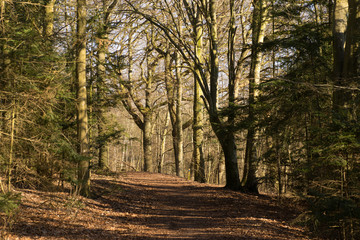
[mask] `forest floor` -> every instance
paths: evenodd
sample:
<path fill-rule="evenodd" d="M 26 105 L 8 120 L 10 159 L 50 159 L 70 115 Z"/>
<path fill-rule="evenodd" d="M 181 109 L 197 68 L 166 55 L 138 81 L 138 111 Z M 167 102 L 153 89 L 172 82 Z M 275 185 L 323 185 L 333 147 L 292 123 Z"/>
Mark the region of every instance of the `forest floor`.
<path fill-rule="evenodd" d="M 22 195 L 22 204 L 10 231 L 1 234 L 8 239 L 120 239 L 152 240 L 159 239 L 254 239 L 311 239 L 304 230 L 291 224 L 297 213 L 295 208 L 279 205 L 277 201 L 269 196 L 244 194 L 232 191 L 213 185 L 197 183 L 173 176 L 152 173 L 132 172 L 111 176 L 93 175 L 92 188 L 96 195 L 93 199 L 78 197 L 70 197 L 69 193 L 61 192 L 47 192 L 35 190 L 19 190 Z"/>

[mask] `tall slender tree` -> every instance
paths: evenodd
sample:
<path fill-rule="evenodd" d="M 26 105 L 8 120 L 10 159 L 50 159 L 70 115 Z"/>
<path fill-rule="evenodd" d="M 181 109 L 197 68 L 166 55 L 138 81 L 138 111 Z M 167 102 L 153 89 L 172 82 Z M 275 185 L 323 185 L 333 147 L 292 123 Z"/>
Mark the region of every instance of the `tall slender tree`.
<path fill-rule="evenodd" d="M 204 106 L 201 98 L 202 92 L 199 82 L 199 70 L 195 70 L 198 72 L 194 74 L 194 85 L 193 116 L 193 153 L 194 175 L 194 180 L 201 182 L 205 182 L 205 166 L 203 152 L 204 130 L 203 132 L 204 118 L 203 112 Z M 194 13 L 193 21 L 195 49 L 195 55 L 198 60 L 202 65 L 204 63 L 203 48 L 203 37 L 204 33 L 202 24 L 203 16 L 199 7 L 197 7 Z M 192 14 L 191 13 L 188 8 L 188 14 Z"/>
<path fill-rule="evenodd" d="M 77 109 L 78 133 L 79 153 L 81 157 L 78 164 L 78 179 L 79 183 L 80 193 L 85 196 L 90 196 L 90 168 L 89 151 L 88 128 L 87 102 L 86 59 L 86 38 L 87 40 L 86 31 L 86 0 L 77 0 L 77 33 L 76 37 L 77 45 L 76 66 L 77 86 Z"/>

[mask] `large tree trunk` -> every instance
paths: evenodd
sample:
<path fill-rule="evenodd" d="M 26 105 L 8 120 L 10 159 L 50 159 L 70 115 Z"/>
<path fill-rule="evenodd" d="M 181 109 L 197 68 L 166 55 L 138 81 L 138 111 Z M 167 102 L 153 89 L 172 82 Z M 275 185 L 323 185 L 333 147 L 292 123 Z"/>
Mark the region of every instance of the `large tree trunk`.
<path fill-rule="evenodd" d="M 258 191 L 257 187 L 258 183 L 256 177 L 256 168 L 255 143 L 255 138 L 257 134 L 255 128 L 256 118 L 255 120 L 254 105 L 255 101 L 259 94 L 259 91 L 254 88 L 260 84 L 260 77 L 261 67 L 262 53 L 259 45 L 263 43 L 265 31 L 265 29 L 267 22 L 267 7 L 266 0 L 255 0 L 254 3 L 252 26 L 253 33 L 252 38 L 252 44 L 251 63 L 249 77 L 249 109 L 248 114 L 249 124 L 246 143 L 245 154 L 245 158 L 244 171 L 242 181 L 242 185 L 245 191 L 253 192 L 257 193 Z"/>
<path fill-rule="evenodd" d="M 77 91 L 77 108 L 78 112 L 77 116 L 78 124 L 78 131 L 79 153 L 82 157 L 78 165 L 78 178 L 80 191 L 81 195 L 85 196 L 89 196 L 90 192 L 90 171 L 89 167 L 90 163 L 89 158 L 88 126 L 87 105 L 86 75 L 86 0 L 77 0 L 77 55 L 76 68 L 78 88 Z"/>
<path fill-rule="evenodd" d="M 234 134 L 232 130 L 227 128 L 222 122 L 219 118 L 217 110 L 217 85 L 219 70 L 218 50 L 217 45 L 218 38 L 217 33 L 216 5 L 216 0 L 210 0 L 209 2 L 210 24 L 210 60 L 210 99 L 208 107 L 210 118 L 210 122 L 213 129 L 222 147 L 223 152 L 225 157 L 226 177 L 226 187 L 233 190 L 240 190 L 241 186 L 239 176 L 238 163 L 237 159 L 236 144 Z"/>
<path fill-rule="evenodd" d="M 228 131 L 224 128 L 218 127 L 221 126 L 215 122 L 219 121 L 213 120 L 211 122 L 215 133 L 221 145 L 222 149 L 224 153 L 225 161 L 226 183 L 225 187 L 234 190 L 242 190 L 240 180 L 238 168 L 237 152 L 236 143 L 234 135 L 232 131 Z"/>

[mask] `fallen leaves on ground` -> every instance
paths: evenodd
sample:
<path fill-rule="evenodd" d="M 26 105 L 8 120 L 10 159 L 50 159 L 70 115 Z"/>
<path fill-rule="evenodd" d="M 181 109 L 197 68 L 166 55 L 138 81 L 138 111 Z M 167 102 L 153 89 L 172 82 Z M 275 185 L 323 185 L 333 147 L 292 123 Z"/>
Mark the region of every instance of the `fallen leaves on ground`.
<path fill-rule="evenodd" d="M 296 216 L 295 210 L 284 207 L 278 205 L 276 200 L 266 196 L 245 194 L 224 189 L 214 185 L 196 183 L 172 176 L 154 173 L 132 172 L 113 176 L 94 175 L 92 183 L 92 188 L 95 195 L 93 199 L 78 197 L 71 197 L 67 192 L 44 192 L 36 190 L 19 190 L 22 194 L 22 204 L 15 223 L 12 228 L 11 232 L 6 233 L 7 239 L 102 239 L 134 239 L 139 240 L 172 239 L 286 239 L 310 239 L 303 229 L 289 224 Z"/>

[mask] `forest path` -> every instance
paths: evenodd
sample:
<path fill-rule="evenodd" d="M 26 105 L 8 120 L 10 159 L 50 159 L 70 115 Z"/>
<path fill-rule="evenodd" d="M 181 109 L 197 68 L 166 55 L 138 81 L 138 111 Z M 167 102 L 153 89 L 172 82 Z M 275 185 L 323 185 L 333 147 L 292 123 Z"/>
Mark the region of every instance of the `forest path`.
<path fill-rule="evenodd" d="M 289 223 L 295 216 L 293 211 L 277 206 L 276 202 L 268 197 L 244 194 L 223 189 L 217 186 L 192 182 L 184 179 L 162 174 L 135 172 L 130 173 L 124 173 L 117 177 L 94 176 L 93 188 L 99 197 L 95 199 L 67 199 L 64 204 L 65 193 L 52 194 L 29 190 L 23 192 L 23 200 L 22 213 L 11 234 L 14 239 L 136 239 L 143 240 L 162 239 L 309 239 L 301 228 L 292 227 Z"/>

